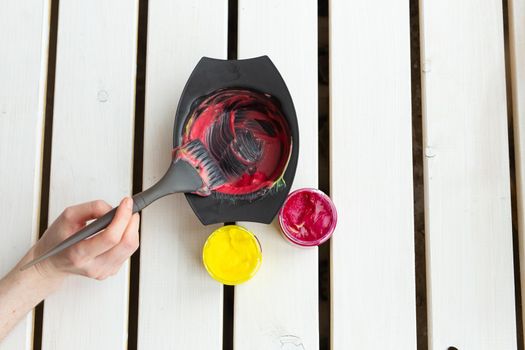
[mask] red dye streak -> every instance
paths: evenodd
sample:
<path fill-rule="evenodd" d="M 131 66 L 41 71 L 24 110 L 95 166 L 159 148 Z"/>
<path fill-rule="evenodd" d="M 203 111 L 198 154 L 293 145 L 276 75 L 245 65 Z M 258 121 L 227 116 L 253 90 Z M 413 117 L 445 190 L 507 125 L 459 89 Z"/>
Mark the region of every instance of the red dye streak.
<path fill-rule="evenodd" d="M 312 243 L 311 245 L 318 245 L 326 235 L 331 233 L 335 225 L 336 215 L 329 200 L 322 195 L 313 191 L 306 190 L 291 194 L 286 201 L 282 209 L 281 216 L 281 225 L 286 232 L 300 242 L 304 242 L 305 244 Z"/>
<path fill-rule="evenodd" d="M 227 183 L 215 189 L 216 192 L 233 195 L 253 193 L 265 188 L 270 188 L 284 173 L 291 150 L 291 136 L 285 119 L 271 97 L 267 95 L 247 90 L 228 89 L 218 91 L 204 99 L 192 112 L 183 132 L 182 144 L 198 139 L 202 142 L 211 153 L 220 153 L 226 150 L 231 151 L 239 163 L 247 167 L 245 172 L 234 176 L 230 175 Z M 262 154 L 258 160 L 254 162 L 244 159 L 233 147 L 239 132 L 249 130 L 255 138 L 261 143 Z M 225 139 L 225 143 L 220 145 L 210 144 L 209 134 L 221 129 L 224 125 L 228 126 L 231 139 Z M 260 125 L 272 125 L 274 132 L 269 132 Z M 220 123 L 228 118 L 227 124 Z"/>

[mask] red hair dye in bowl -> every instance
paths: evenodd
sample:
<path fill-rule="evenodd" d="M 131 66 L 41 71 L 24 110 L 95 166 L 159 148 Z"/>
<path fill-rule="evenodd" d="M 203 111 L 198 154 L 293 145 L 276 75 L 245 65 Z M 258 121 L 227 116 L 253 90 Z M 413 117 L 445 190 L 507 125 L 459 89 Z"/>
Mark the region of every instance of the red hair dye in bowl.
<path fill-rule="evenodd" d="M 337 214 L 335 206 L 329 197 L 320 190 L 308 188 L 304 188 L 295 191 L 290 194 L 285 201 L 279 213 L 279 223 L 284 237 L 293 244 L 304 247 L 317 246 L 325 242 L 331 237 L 337 222 Z"/>
<path fill-rule="evenodd" d="M 232 89 L 221 89 L 207 96 L 196 105 L 185 126 L 182 138 L 182 145 L 198 139 L 206 147 L 213 159 L 224 173 L 228 181 L 223 185 L 213 191 L 225 195 L 234 200 L 235 196 L 259 197 L 265 195 L 271 188 L 278 187 L 284 183 L 283 176 L 286 169 L 292 148 L 292 142 L 287 122 L 279 107 L 277 102 L 272 96 L 251 90 L 230 88 Z"/>

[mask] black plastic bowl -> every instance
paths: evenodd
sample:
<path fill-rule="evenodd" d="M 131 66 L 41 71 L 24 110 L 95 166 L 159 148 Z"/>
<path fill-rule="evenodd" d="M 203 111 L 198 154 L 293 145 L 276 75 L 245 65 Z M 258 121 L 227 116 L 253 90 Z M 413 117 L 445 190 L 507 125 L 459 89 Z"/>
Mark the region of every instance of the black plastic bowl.
<path fill-rule="evenodd" d="M 289 192 L 294 178 L 297 165 L 299 146 L 299 134 L 296 114 L 291 96 L 280 74 L 267 55 L 255 58 L 243 60 L 222 60 L 203 57 L 194 69 L 187 82 L 179 102 L 175 119 L 173 144 L 175 148 L 181 145 L 183 130 L 197 101 L 214 92 L 223 89 L 245 89 L 271 95 L 278 103 L 282 114 L 286 120 L 292 140 L 291 154 L 283 176 L 285 185 L 267 192 L 257 198 L 252 198 L 248 196 L 231 196 L 231 198 L 213 194 L 207 197 L 203 197 L 192 194 L 186 194 L 187 200 L 200 221 L 205 225 L 217 223 L 240 221 L 248 221 L 264 223 L 270 223 L 278 212 Z"/>

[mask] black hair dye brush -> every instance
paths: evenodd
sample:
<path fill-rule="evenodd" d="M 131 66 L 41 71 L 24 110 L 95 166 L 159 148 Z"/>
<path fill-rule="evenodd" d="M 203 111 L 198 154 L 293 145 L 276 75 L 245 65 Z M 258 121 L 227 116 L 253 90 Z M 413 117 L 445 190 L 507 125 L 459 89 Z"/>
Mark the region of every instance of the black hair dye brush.
<path fill-rule="evenodd" d="M 202 143 L 197 140 L 193 140 L 173 150 L 173 158 L 169 168 L 163 177 L 155 184 L 148 189 L 133 196 L 133 214 L 140 211 L 158 199 L 167 195 L 175 193 L 188 192 L 193 192 L 203 195 L 209 195 L 211 191 L 225 183 L 226 179 L 221 169 L 210 156 L 207 150 Z M 43 260 L 55 255 L 74 244 L 94 235 L 108 226 L 115 215 L 117 207 L 91 223 L 42 255 L 23 266 L 21 271 Z"/>
<path fill-rule="evenodd" d="M 133 213 L 138 212 L 159 198 L 174 193 L 185 193 L 188 201 L 200 221 L 205 225 L 220 222 L 249 221 L 270 223 L 285 200 L 294 178 L 298 157 L 299 133 L 297 120 L 291 96 L 279 72 L 266 55 L 257 58 L 242 60 L 220 60 L 203 57 L 192 72 L 181 95 L 175 117 L 173 140 L 173 155 L 171 164 L 165 175 L 153 187 L 133 196 Z M 60 252 L 74 244 L 95 234 L 108 226 L 117 211 L 113 209 L 41 256 L 22 267 L 24 269 Z"/>

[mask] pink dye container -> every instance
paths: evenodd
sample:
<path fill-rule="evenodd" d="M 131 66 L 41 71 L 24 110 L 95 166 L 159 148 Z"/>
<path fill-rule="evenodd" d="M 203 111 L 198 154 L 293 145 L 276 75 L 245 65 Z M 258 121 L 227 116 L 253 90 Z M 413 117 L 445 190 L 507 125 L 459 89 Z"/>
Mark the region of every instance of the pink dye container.
<path fill-rule="evenodd" d="M 332 235 L 337 223 L 337 214 L 336 209 L 332 201 L 326 194 L 319 190 L 310 188 L 303 188 L 290 193 L 284 203 L 279 213 L 279 224 L 284 237 L 290 242 L 295 245 L 303 247 L 317 246 L 328 240 Z"/>

